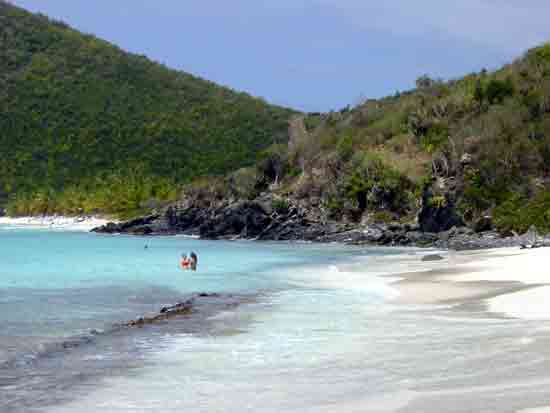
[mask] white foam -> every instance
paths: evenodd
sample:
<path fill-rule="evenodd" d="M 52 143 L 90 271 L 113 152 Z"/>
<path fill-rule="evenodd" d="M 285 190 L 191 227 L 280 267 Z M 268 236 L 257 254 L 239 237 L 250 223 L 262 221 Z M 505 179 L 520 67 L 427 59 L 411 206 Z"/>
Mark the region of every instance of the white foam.
<path fill-rule="evenodd" d="M 341 267 L 333 264 L 326 267 L 307 267 L 295 272 L 290 276 L 296 284 L 306 287 L 324 288 L 331 289 L 353 291 L 372 295 L 389 300 L 395 299 L 399 296 L 399 292 L 391 286 L 391 283 L 396 281 L 396 279 L 388 278 L 383 278 L 374 273 L 368 272 L 368 267 L 361 271 L 359 270 L 354 271 L 348 270 L 345 266 Z"/>
<path fill-rule="evenodd" d="M 94 228 L 101 226 L 114 221 L 105 217 L 89 216 L 72 217 L 53 215 L 54 216 L 12 217 L 0 217 L 0 225 L 10 229 L 20 228 L 39 229 L 63 230 L 70 231 L 89 231 Z"/>
<path fill-rule="evenodd" d="M 531 344 L 535 342 L 535 339 L 531 337 L 522 337 L 519 341 L 521 345 L 527 345 Z"/>

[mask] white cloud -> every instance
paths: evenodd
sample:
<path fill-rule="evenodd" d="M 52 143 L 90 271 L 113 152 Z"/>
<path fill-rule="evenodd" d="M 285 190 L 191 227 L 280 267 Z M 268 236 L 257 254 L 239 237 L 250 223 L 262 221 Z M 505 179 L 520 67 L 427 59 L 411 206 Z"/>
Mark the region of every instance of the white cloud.
<path fill-rule="evenodd" d="M 432 33 L 442 33 L 454 38 L 508 51 L 522 50 L 550 39 L 550 26 L 547 21 L 550 14 L 550 1 L 533 0 L 383 0 L 310 0 L 337 10 L 360 27 L 390 31 L 399 35 L 408 35 Z"/>

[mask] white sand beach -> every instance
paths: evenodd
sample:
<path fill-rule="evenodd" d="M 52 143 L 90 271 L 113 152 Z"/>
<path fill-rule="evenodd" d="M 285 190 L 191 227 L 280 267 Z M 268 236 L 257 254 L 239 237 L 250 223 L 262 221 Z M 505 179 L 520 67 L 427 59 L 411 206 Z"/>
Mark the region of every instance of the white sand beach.
<path fill-rule="evenodd" d="M 391 284 L 400 294 L 396 301 L 409 304 L 424 304 L 457 303 L 475 300 L 485 300 L 488 311 L 509 317 L 533 320 L 550 320 L 550 248 L 528 249 L 506 248 L 485 251 L 463 252 L 453 252 L 442 254 L 444 260 L 424 264 L 424 270 L 399 274 L 401 280 Z"/>
<path fill-rule="evenodd" d="M 0 225 L 4 225 L 10 227 L 26 227 L 40 229 L 40 228 L 56 230 L 79 231 L 89 231 L 95 228 L 106 224 L 114 220 L 107 217 L 91 216 L 79 216 L 75 217 L 57 216 L 7 217 L 0 217 Z"/>

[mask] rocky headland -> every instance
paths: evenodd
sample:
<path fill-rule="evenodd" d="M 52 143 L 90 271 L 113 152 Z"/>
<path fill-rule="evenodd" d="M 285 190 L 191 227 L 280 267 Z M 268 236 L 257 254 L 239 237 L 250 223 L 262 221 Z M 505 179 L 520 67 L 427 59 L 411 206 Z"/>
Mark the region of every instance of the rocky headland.
<path fill-rule="evenodd" d="M 196 199 L 180 202 L 146 216 L 119 223 L 112 223 L 93 229 L 93 232 L 107 234 L 125 234 L 145 236 L 182 234 L 207 239 L 243 239 L 263 241 L 287 241 L 334 242 L 357 245 L 402 246 L 430 247 L 460 250 L 505 247 L 539 244 L 550 245 L 550 238 L 539 237 L 531 231 L 523 235 L 513 234 L 503 235 L 492 229 L 490 218 L 467 227 L 455 214 L 451 208 L 422 208 L 413 223 L 388 222 L 350 222 L 329 220 L 324 217 L 321 209 L 302 203 L 285 200 L 284 206 L 270 194 L 265 193 L 253 200 L 203 201 Z"/>

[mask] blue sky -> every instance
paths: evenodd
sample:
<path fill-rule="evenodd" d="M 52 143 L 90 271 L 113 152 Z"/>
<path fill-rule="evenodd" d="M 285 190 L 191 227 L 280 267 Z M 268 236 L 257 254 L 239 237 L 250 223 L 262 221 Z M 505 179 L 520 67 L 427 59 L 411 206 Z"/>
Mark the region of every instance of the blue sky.
<path fill-rule="evenodd" d="M 413 87 L 416 77 L 426 73 L 434 77 L 451 78 L 484 68 L 494 69 L 518 56 L 528 48 L 550 39 L 550 0 L 463 0 L 452 2 L 443 0 L 230 0 L 100 0 L 86 1 L 64 0 L 11 0 L 16 5 L 60 19 L 78 29 L 110 41 L 127 50 L 148 56 L 173 68 L 184 70 L 224 85 L 262 97 L 271 102 L 310 111 L 339 109 L 362 99 L 380 97 Z"/>

